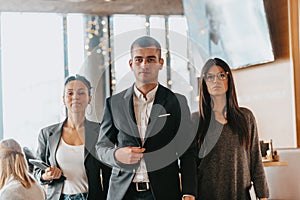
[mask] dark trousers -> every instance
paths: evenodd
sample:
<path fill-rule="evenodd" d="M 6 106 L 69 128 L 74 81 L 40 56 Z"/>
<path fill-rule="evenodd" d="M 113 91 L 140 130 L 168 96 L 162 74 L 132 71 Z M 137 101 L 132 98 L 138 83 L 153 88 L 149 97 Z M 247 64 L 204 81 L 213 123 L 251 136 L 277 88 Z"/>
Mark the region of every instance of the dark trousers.
<path fill-rule="evenodd" d="M 124 200 L 154 200 L 154 199 L 151 189 L 150 189 L 146 191 L 137 191 L 136 188 L 135 184 L 132 183 L 126 193 L 123 199 Z"/>

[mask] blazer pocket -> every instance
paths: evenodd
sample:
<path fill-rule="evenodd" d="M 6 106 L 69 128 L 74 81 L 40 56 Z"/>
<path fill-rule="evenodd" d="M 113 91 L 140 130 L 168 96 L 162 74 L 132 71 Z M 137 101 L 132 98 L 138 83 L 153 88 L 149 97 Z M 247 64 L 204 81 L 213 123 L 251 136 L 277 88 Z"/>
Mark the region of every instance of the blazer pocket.
<path fill-rule="evenodd" d="M 171 115 L 170 113 L 165 113 L 167 114 L 162 114 L 158 116 L 158 118 L 165 117 L 167 117 Z"/>

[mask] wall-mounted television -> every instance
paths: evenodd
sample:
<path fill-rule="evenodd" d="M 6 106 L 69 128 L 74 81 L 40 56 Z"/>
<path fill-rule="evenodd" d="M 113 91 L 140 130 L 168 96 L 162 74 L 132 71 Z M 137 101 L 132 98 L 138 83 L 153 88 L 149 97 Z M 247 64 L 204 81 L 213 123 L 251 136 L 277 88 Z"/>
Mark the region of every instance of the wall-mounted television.
<path fill-rule="evenodd" d="M 220 57 L 227 61 L 233 69 L 268 62 L 274 61 L 274 57 L 266 15 L 263 0 L 183 0 L 184 12 L 187 19 L 189 35 L 193 48 L 201 56 L 202 60 L 206 60 L 209 57 Z"/>

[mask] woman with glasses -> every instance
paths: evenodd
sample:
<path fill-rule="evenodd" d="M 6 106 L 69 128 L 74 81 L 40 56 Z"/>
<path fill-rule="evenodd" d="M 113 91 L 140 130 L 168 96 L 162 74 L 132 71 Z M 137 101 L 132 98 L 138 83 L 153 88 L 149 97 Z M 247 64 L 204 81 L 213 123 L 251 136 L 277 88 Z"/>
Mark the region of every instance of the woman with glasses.
<path fill-rule="evenodd" d="M 100 124 L 87 120 L 85 116 L 87 108 L 91 101 L 91 84 L 85 77 L 78 75 L 68 77 L 65 82 L 64 87 L 63 102 L 66 107 L 67 113 L 67 117 L 63 122 L 46 127 L 41 130 L 38 141 L 39 143 L 37 153 L 37 158 L 45 162 L 51 166 L 44 170 L 36 168 L 34 174 L 41 184 L 47 185 L 47 199 L 56 200 L 102 200 L 106 199 L 110 174 L 110 168 L 101 163 L 96 159 L 95 148 L 95 144 L 98 138 Z M 100 170 L 102 170 L 102 183 L 101 185 Z"/>
<path fill-rule="evenodd" d="M 0 141 L 0 200 L 45 200 L 45 192 L 29 173 L 28 168 L 27 162 L 23 153 L 21 147 L 18 142 L 13 139 L 7 139 Z"/>
<path fill-rule="evenodd" d="M 226 199 L 235 200 L 246 200 L 250 199 L 249 189 L 254 185 L 257 197 L 261 199 L 266 199 L 269 195 L 268 188 L 264 172 L 259 145 L 259 141 L 256 124 L 254 116 L 250 110 L 246 108 L 239 107 L 236 94 L 232 73 L 227 63 L 218 58 L 207 60 L 202 70 L 199 85 L 199 112 L 193 114 L 193 118 L 197 132 L 197 140 L 199 153 L 198 172 L 198 198 L 202 200 L 222 200 Z"/>

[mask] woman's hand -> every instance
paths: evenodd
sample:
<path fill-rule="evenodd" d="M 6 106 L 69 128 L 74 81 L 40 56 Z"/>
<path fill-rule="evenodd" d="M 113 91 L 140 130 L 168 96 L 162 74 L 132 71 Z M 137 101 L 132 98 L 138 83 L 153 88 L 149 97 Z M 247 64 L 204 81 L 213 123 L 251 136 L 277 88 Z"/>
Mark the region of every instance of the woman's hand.
<path fill-rule="evenodd" d="M 50 166 L 52 167 L 47 168 L 43 174 L 42 175 L 42 179 L 45 181 L 51 181 L 55 179 L 59 179 L 62 175 L 62 173 L 61 169 L 60 169 L 55 166 Z"/>

